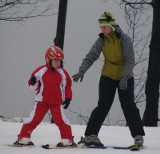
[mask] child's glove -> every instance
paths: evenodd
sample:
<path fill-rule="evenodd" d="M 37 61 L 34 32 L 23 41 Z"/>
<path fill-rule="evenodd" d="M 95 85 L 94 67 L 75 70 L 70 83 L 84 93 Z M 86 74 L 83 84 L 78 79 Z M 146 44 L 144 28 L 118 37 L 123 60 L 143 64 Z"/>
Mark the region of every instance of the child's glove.
<path fill-rule="evenodd" d="M 84 73 L 82 72 L 78 72 L 78 73 L 72 76 L 74 82 L 78 82 L 79 78 L 81 83 L 82 82 L 84 75 Z"/>
<path fill-rule="evenodd" d="M 122 90 L 127 90 L 127 84 L 128 78 L 122 78 L 119 83 L 119 88 Z"/>
<path fill-rule="evenodd" d="M 36 77 L 33 75 L 30 80 L 30 83 L 33 87 L 37 82 Z"/>
<path fill-rule="evenodd" d="M 70 104 L 70 102 L 71 100 L 67 98 L 66 98 L 64 102 L 63 103 L 63 108 L 66 109 L 67 109 Z"/>

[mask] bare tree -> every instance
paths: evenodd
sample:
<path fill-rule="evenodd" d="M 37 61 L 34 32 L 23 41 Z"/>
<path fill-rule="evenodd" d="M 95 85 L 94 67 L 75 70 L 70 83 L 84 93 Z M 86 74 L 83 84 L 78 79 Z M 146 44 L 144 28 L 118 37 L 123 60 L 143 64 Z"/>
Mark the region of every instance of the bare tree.
<path fill-rule="evenodd" d="M 56 9 L 58 4 L 57 0 L 0 0 L 0 20 L 5 21 L 24 21 L 28 19 L 37 17 L 42 16 L 48 16 L 52 15 L 57 14 L 57 10 Z"/>
<path fill-rule="evenodd" d="M 128 16 L 128 8 L 137 12 L 138 11 L 140 11 L 142 14 L 147 7 L 152 7 L 153 13 L 152 17 L 153 19 L 152 28 L 151 41 L 149 47 L 149 58 L 147 74 L 147 78 L 145 86 L 142 87 L 145 87 L 146 101 L 146 106 L 145 111 L 143 117 L 143 121 L 145 126 L 157 126 L 158 118 L 158 106 L 159 94 L 160 74 L 160 62 L 159 64 L 160 58 L 160 29 L 159 31 L 160 23 L 160 15 L 159 11 L 160 7 L 160 2 L 157 0 L 132 0 L 122 0 L 122 4 L 123 2 L 125 5 L 125 12 Z M 129 18 L 131 17 L 130 15 Z"/>
<path fill-rule="evenodd" d="M 157 126 L 158 122 L 158 108 L 159 94 L 160 76 L 160 28 L 159 30 L 160 24 L 160 1 L 158 0 L 152 0 L 153 14 L 153 15 L 152 34 L 150 48 L 149 62 L 147 75 L 146 88 L 146 108 L 145 110 L 143 119 L 145 127 L 146 126 Z"/>

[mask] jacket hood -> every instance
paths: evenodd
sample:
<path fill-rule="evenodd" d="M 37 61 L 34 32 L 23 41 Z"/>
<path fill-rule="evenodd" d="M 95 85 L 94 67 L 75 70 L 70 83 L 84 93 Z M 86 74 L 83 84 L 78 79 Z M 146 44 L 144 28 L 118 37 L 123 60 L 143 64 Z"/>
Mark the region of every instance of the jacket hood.
<path fill-rule="evenodd" d="M 121 28 L 120 29 L 119 25 L 115 25 L 115 31 L 114 32 L 118 35 L 116 36 L 120 37 L 122 32 L 123 32 Z M 99 33 L 99 37 L 103 39 L 105 38 L 104 34 L 103 33 Z"/>
<path fill-rule="evenodd" d="M 115 32 L 119 34 L 123 33 L 122 32 L 122 29 L 118 26 L 120 25 L 116 25 L 115 28 Z"/>

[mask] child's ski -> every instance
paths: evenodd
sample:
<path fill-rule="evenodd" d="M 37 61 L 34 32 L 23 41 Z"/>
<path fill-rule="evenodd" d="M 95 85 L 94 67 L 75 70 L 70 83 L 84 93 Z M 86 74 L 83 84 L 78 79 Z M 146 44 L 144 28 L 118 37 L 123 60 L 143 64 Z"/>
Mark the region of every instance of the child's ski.
<path fill-rule="evenodd" d="M 47 149 L 60 149 L 73 148 L 78 148 L 78 146 L 62 146 L 58 147 L 54 145 L 50 144 L 45 144 L 47 145 L 42 145 L 42 148 Z"/>
<path fill-rule="evenodd" d="M 35 146 L 33 145 L 26 145 L 14 144 L 5 144 L 5 146 L 12 147 L 30 147 L 31 148 Z"/>

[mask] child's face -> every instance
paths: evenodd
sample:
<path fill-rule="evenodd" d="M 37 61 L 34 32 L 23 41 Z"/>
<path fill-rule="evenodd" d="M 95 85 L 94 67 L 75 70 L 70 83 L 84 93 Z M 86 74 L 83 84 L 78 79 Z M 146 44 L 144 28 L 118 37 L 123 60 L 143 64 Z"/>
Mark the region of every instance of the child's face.
<path fill-rule="evenodd" d="M 56 69 L 60 67 L 61 63 L 61 60 L 52 60 L 51 63 L 52 67 Z"/>
<path fill-rule="evenodd" d="M 105 36 L 109 35 L 112 31 L 112 28 L 109 26 L 100 26 L 100 28 L 102 32 Z"/>

